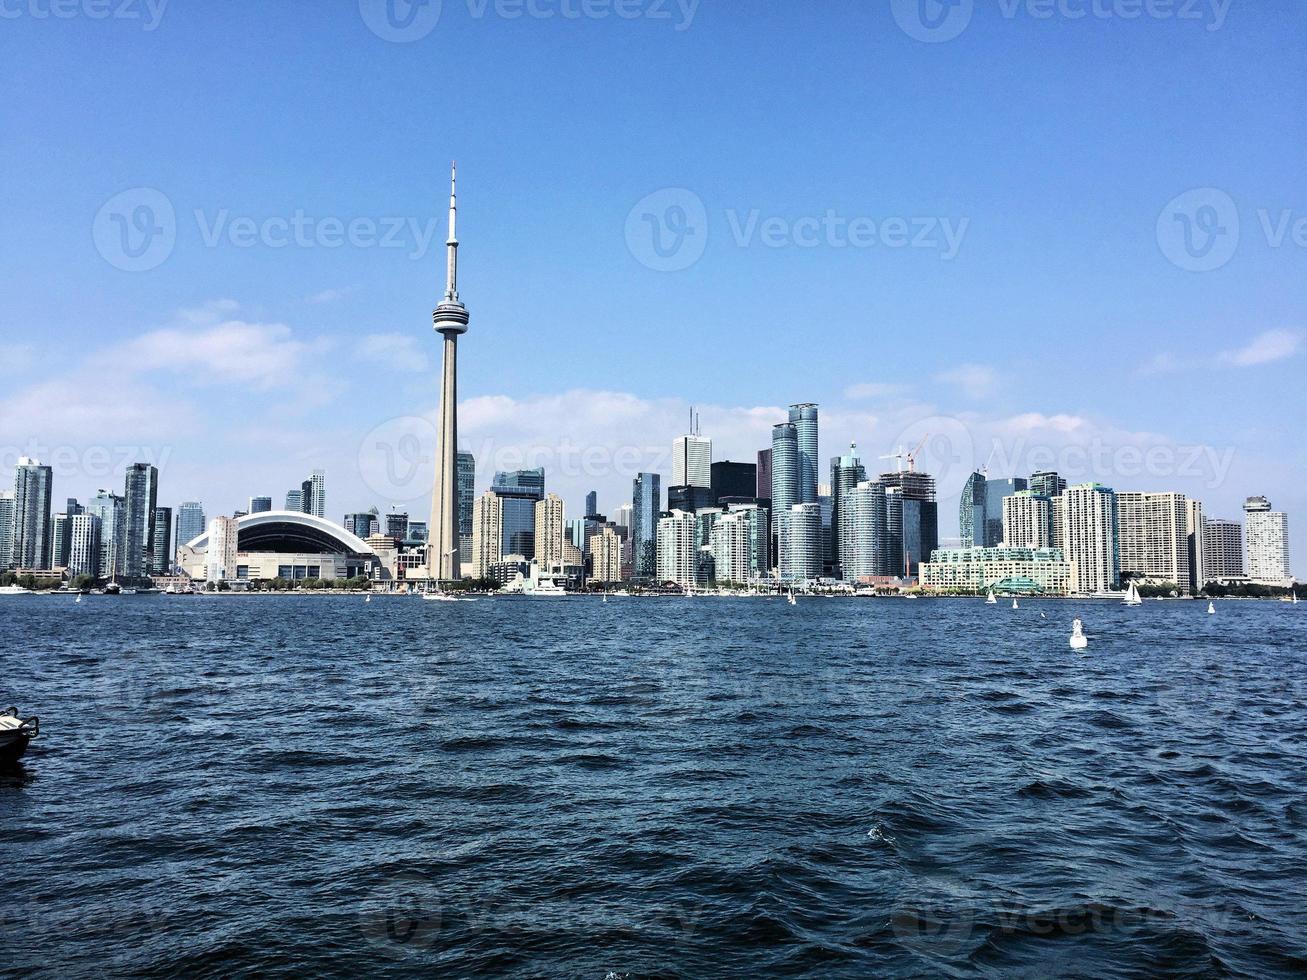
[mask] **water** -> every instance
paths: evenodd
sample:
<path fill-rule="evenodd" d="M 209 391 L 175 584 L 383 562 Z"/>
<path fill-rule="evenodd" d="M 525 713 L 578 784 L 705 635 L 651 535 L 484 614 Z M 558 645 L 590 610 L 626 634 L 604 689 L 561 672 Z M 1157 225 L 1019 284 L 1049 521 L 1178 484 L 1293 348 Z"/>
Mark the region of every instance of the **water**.
<path fill-rule="evenodd" d="M 0 971 L 70 974 L 572 976 L 1011 976 L 1300 975 L 1307 970 L 1307 705 L 1307 608 L 1270 603 L 1157 603 L 1133 611 L 1104 603 L 1024 602 L 1019 612 L 974 601 L 828 600 L 509 600 L 463 604 L 319 597 L 29 598 L 0 602 L 0 701 L 43 716 L 43 732 L 19 770 L 0 775 Z M 1092 646 L 1079 655 L 1066 644 L 1072 615 L 1083 614 Z"/>

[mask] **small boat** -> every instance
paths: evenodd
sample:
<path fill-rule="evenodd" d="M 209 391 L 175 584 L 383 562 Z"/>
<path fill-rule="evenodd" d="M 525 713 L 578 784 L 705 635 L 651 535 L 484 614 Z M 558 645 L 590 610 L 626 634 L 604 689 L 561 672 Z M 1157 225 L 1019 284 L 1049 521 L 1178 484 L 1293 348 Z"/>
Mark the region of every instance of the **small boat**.
<path fill-rule="evenodd" d="M 1210 615 L 1214 615 L 1216 611 L 1215 609 L 1214 602 L 1209 601 L 1207 612 Z"/>
<path fill-rule="evenodd" d="M 1143 604 L 1143 600 L 1134 582 L 1131 582 L 1122 604 L 1129 606 L 1139 606 Z"/>
<path fill-rule="evenodd" d="M 986 600 L 986 604 L 997 604 L 997 599 L 995 593 L 991 589 Z"/>
<path fill-rule="evenodd" d="M 75 604 L 79 604 L 82 602 L 82 598 L 80 594 L 75 598 Z"/>
<path fill-rule="evenodd" d="M 1012 602 L 1012 609 L 1016 610 L 1019 609 L 1019 605 L 1018 601 L 1015 597 Z"/>
<path fill-rule="evenodd" d="M 791 591 L 787 596 L 787 601 L 789 605 L 793 606 L 797 605 L 797 601 L 795 595 Z"/>
<path fill-rule="evenodd" d="M 104 586 L 103 594 L 109 596 L 116 596 L 122 593 L 122 587 L 115 581 L 111 581 Z"/>
<path fill-rule="evenodd" d="M 0 596 L 6 596 L 29 595 L 34 594 L 32 590 L 15 585 L 9 585 L 0 587 Z"/>
<path fill-rule="evenodd" d="M 1076 618 L 1073 622 L 1073 631 L 1068 643 L 1072 649 L 1085 649 L 1088 644 L 1088 640 L 1083 631 L 1083 625 L 1080 619 Z"/>
<path fill-rule="evenodd" d="M 372 601 L 372 597 L 370 594 L 365 597 L 365 603 L 369 603 Z"/>
<path fill-rule="evenodd" d="M 39 719 L 35 716 L 25 719 L 19 719 L 16 707 L 0 710 L 0 763 L 11 763 L 17 761 L 25 752 L 31 740 L 39 735 Z"/>
<path fill-rule="evenodd" d="M 422 598 L 427 601 L 439 601 L 452 602 L 459 601 L 456 597 L 444 592 L 427 592 L 422 594 Z"/>

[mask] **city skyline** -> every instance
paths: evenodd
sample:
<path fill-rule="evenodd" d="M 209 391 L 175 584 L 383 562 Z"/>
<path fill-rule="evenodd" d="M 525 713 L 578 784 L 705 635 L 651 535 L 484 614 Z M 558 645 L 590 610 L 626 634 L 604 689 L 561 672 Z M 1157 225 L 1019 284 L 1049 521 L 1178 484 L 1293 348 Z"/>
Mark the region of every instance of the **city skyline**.
<path fill-rule="evenodd" d="M 54 461 L 55 497 L 117 485 L 127 462 L 151 462 L 176 495 L 230 514 L 254 492 L 281 497 L 289 478 L 322 466 L 333 474 L 334 513 L 396 502 L 416 514 L 429 505 L 428 475 L 395 485 L 385 466 L 409 463 L 412 429 L 428 466 L 434 452 L 439 354 L 426 323 L 442 243 L 444 160 L 463 160 L 478 249 L 464 271 L 479 319 L 461 370 L 460 447 L 476 454 L 480 489 L 495 470 L 543 464 L 567 501 L 592 488 L 611 509 L 639 470 L 672 475 L 666 452 L 694 404 L 720 458 L 753 459 L 785 405 L 804 397 L 822 404 L 822 461 L 856 440 L 870 458 L 943 428 L 958 458 L 935 471 L 949 540 L 962 475 L 1002 449 L 990 472 L 1012 477 L 1051 467 L 1078 479 L 1201 498 L 1210 514 L 1238 517 L 1245 495 L 1264 492 L 1290 513 L 1307 513 L 1307 454 L 1287 430 L 1302 368 L 1303 310 L 1295 135 L 1250 112 L 1261 87 L 1220 59 L 1255 46 L 1271 70 L 1292 78 L 1293 57 L 1273 42 L 1307 13 L 1240 10 L 1219 26 L 1122 20 L 1052 25 L 978 10 L 963 36 L 939 46 L 909 36 L 886 10 L 827 12 L 819 50 L 806 32 L 789 33 L 824 66 L 801 105 L 786 85 L 745 70 L 774 28 L 807 25 L 814 12 L 778 11 L 742 25 L 705 6 L 683 32 L 663 23 L 470 21 L 449 11 L 429 44 L 386 44 L 353 9 L 322 11 L 315 36 L 260 77 L 290 100 L 268 151 L 276 165 L 251 168 L 238 140 L 216 147 L 194 134 L 229 129 L 213 79 L 191 79 L 189 51 L 235 51 L 303 34 L 290 12 L 265 11 L 252 31 L 248 14 L 173 8 L 151 36 L 171 41 L 147 67 L 129 56 L 145 35 L 121 23 L 13 19 L 12 80 L 100 66 L 108 105 L 135 104 L 178 141 L 140 146 L 119 128 L 40 91 L 14 109 L 13 138 L 0 152 L 13 171 L 32 175 L 23 194 L 2 189 L 15 286 L 0 319 L 9 342 L 0 370 L 0 466 L 27 455 Z M 1171 201 L 1206 187 L 1236 204 L 1242 235 L 1238 251 L 1217 269 L 1188 269 L 1172 260 L 1157 228 Z M 175 242 L 158 266 L 133 272 L 96 235 L 100 212 L 114 233 L 117 196 L 141 187 L 159 192 L 175 215 Z M 679 187 L 705 206 L 704 253 L 687 268 L 661 271 L 626 230 L 661 213 L 646 197 Z M 243 240 L 237 229 L 301 213 L 314 221 L 402 218 L 402 248 Z M 827 212 L 845 232 L 856 218 L 967 221 L 957 254 L 827 242 Z M 666 115 L 700 83 L 677 72 L 683 54 L 711 55 L 728 95 L 747 77 L 766 113 Z M 295 85 L 330 55 L 370 69 L 346 83 L 329 73 L 310 101 Z M 1118 90 L 1153 91 L 1198 63 L 1215 67 L 1163 104 L 1117 97 Z M 438 48 L 469 86 L 456 100 L 440 99 L 425 57 Z M 632 105 L 593 79 L 617 77 L 636 62 L 651 75 Z M 1121 69 L 1112 91 L 1089 97 L 1074 80 L 1103 62 Z M 353 112 L 350 132 L 336 131 L 318 102 L 386 106 L 388 113 Z M 957 94 L 944 104 L 930 87 L 900 85 L 946 63 Z M 584 47 L 587 59 L 559 66 L 544 83 L 533 69 L 560 44 Z M 593 446 L 610 460 L 629 448 L 640 458 L 593 472 L 565 463 Z M 182 118 L 159 77 L 189 86 L 203 126 Z M 676 139 L 611 135 L 632 118 L 672 126 Z M 54 142 L 77 150 L 95 142 L 111 166 L 84 152 L 37 160 L 32 148 Z M 1102 441 L 1107 463 L 1069 465 L 1057 455 Z M 694 347 L 747 357 L 749 371 L 725 372 Z M 1032 106 L 1016 81 L 1029 71 L 1050 80 Z M 484 88 L 487 52 L 516 52 Z M 576 122 L 571 97 L 593 91 L 591 118 Z M 1038 162 L 1023 152 L 1032 125 L 1045 137 Z M 96 336 L 85 337 L 85 295 L 97 302 Z M 1301 574 L 1307 526 L 1290 527 Z M 1183 448 L 1158 467 L 1138 460 L 1170 446 Z M 585 159 L 557 137 L 576 124 Z M 241 79 L 243 111 L 267 112 Z M 997 54 L 1013 64 L 1010 79 L 989 71 Z M 606 364 L 575 356 L 578 348 L 603 352 Z M 801 344 L 829 356 L 788 357 Z M 480 123 L 505 118 L 492 140 Z"/>

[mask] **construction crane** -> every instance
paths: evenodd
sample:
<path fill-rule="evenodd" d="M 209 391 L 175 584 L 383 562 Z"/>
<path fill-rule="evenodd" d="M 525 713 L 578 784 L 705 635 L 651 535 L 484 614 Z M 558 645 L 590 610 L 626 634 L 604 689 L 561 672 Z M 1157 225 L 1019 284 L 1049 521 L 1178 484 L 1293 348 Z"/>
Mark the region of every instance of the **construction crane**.
<path fill-rule="evenodd" d="M 915 448 L 906 453 L 900 445 L 898 452 L 878 457 L 880 459 L 893 459 L 897 461 L 896 471 L 900 473 L 904 472 L 904 461 L 907 461 L 907 473 L 915 472 L 916 459 L 930 437 L 928 432 Z"/>

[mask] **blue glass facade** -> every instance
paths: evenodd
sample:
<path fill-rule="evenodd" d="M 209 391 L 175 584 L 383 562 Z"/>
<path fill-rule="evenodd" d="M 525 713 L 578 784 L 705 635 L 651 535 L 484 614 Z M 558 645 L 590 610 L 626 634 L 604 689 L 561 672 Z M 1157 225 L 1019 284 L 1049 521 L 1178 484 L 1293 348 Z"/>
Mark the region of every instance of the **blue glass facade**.
<path fill-rule="evenodd" d="M 985 506 L 984 537 L 983 542 L 977 541 L 977 546 L 997 547 L 1003 543 L 1002 502 L 1004 498 L 1027 488 L 1027 481 L 1023 478 L 1009 478 L 999 480 L 989 479 L 985 481 Z"/>
<path fill-rule="evenodd" d="M 818 406 L 810 403 L 792 405 L 789 410 L 789 422 L 795 427 L 797 456 L 797 498 L 794 503 L 816 503 L 818 495 Z"/>
<path fill-rule="evenodd" d="M 771 468 L 771 505 L 774 514 L 781 515 L 799 502 L 799 458 L 796 426 L 789 422 L 774 425 L 772 433 Z"/>
<path fill-rule="evenodd" d="M 535 557 L 535 503 L 545 497 L 545 479 L 543 467 L 529 470 L 504 471 L 496 472 L 491 490 L 502 499 L 503 510 L 501 547 L 503 556 L 520 555 L 529 560 Z"/>
<path fill-rule="evenodd" d="M 657 569 L 657 528 L 661 505 L 660 475 L 652 473 L 640 473 L 633 480 L 632 515 L 631 539 L 632 543 L 632 577 L 650 579 L 655 577 Z"/>

